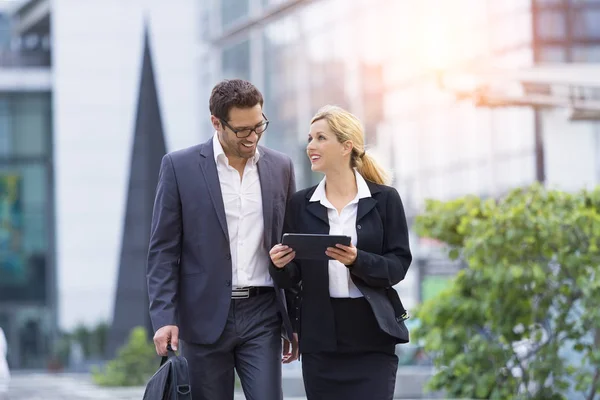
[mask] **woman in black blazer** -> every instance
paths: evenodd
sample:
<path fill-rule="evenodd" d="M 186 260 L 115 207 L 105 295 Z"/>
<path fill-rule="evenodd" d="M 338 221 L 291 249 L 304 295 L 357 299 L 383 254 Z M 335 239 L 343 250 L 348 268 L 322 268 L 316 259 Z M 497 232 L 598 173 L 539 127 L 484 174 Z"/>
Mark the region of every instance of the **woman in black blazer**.
<path fill-rule="evenodd" d="M 292 289 L 301 286 L 301 305 L 298 313 L 294 306 L 289 309 L 299 340 L 305 388 L 308 400 L 385 400 L 393 398 L 398 361 L 395 352 L 395 344 L 408 342 L 408 333 L 394 303 L 399 303 L 397 292 L 391 287 L 404 279 L 412 259 L 409 247 L 407 224 L 401 200 L 395 189 L 385 185 L 385 173 L 365 151 L 362 125 L 356 117 L 339 107 L 325 106 L 313 117 L 308 137 L 307 154 L 311 161 L 312 170 L 326 174 L 319 185 L 298 192 L 291 198 L 286 211 L 284 233 L 315 233 L 351 236 L 351 246 L 338 245 L 326 251 L 331 261 L 297 260 L 293 249 L 278 243 L 270 252 L 272 263 L 270 270 L 273 279 L 280 287 Z"/>

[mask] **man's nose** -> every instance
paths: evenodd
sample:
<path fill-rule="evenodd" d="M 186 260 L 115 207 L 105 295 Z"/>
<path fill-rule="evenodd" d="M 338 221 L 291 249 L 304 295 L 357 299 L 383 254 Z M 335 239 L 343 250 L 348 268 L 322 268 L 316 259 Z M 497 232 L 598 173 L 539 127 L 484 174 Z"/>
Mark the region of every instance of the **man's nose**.
<path fill-rule="evenodd" d="M 258 134 L 254 131 L 252 131 L 249 136 L 248 136 L 244 139 L 254 142 L 258 140 Z"/>

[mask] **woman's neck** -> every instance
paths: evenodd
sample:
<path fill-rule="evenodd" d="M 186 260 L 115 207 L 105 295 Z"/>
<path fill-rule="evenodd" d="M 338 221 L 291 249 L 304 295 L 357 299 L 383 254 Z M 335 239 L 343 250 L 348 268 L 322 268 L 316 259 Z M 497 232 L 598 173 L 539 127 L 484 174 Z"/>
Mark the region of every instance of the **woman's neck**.
<path fill-rule="evenodd" d="M 353 197 L 357 194 L 358 190 L 356 183 L 356 178 L 353 169 L 345 169 L 341 171 L 330 172 L 326 174 L 326 183 L 325 188 L 327 196 L 347 198 L 348 197 Z"/>

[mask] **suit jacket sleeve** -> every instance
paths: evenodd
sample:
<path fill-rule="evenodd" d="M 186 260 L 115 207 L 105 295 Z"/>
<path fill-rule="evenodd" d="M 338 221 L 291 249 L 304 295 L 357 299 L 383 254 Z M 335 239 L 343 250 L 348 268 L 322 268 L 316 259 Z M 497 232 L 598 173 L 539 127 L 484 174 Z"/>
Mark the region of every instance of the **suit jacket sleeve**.
<path fill-rule="evenodd" d="M 383 251 L 381 255 L 359 250 L 354 264 L 350 266 L 350 272 L 372 287 L 391 287 L 403 280 L 412 261 L 412 257 L 409 246 L 409 239 L 407 223 L 402 202 L 397 190 L 390 190 L 386 200 L 386 213 L 383 219 L 384 239 Z"/>
<path fill-rule="evenodd" d="M 178 187 L 171 157 L 167 154 L 163 157 L 160 169 L 152 219 L 147 268 L 147 279 L 151 320 L 155 331 L 164 326 L 177 324 L 176 319 L 177 290 L 178 286 L 182 236 L 182 212 Z"/>
<path fill-rule="evenodd" d="M 280 270 L 271 261 L 269 268 L 270 274 L 275 283 L 281 288 L 288 290 L 290 289 L 295 292 L 301 279 L 299 266 L 293 261 Z M 295 192 L 295 177 L 292 163 L 290 159 L 290 181 L 288 187 L 288 194 L 283 227 L 283 233 L 294 233 L 295 231 L 294 214 L 296 213 L 294 205 L 291 200 L 293 195 Z"/>
<path fill-rule="evenodd" d="M 287 204 L 289 204 L 289 202 L 296 190 L 295 173 L 293 163 L 291 159 L 289 161 L 289 178 L 288 187 L 287 200 Z"/>
<path fill-rule="evenodd" d="M 269 271 L 274 281 L 279 287 L 285 290 L 286 306 L 288 313 L 294 332 L 298 332 L 299 306 L 300 298 L 299 269 L 296 263 L 292 262 L 281 269 L 276 268 L 274 264 L 270 262 Z M 290 158 L 289 169 L 289 177 L 286 207 L 283 230 L 283 233 L 293 233 L 294 226 L 291 209 L 291 198 L 296 191 L 294 167 Z"/>

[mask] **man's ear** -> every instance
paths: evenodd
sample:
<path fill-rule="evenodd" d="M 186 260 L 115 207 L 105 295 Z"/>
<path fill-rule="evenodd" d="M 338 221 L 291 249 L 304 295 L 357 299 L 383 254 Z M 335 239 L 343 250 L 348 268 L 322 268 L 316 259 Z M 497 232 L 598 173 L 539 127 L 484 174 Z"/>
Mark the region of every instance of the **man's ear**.
<path fill-rule="evenodd" d="M 219 119 L 213 115 L 211 115 L 211 123 L 214 129 L 216 130 L 220 130 L 222 127 L 222 125 Z"/>

